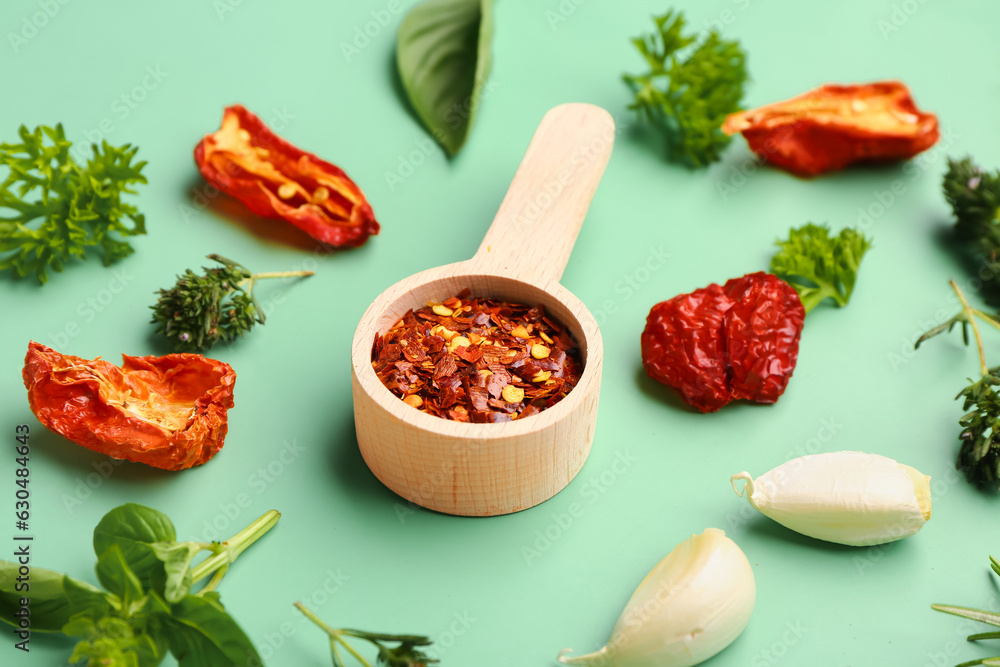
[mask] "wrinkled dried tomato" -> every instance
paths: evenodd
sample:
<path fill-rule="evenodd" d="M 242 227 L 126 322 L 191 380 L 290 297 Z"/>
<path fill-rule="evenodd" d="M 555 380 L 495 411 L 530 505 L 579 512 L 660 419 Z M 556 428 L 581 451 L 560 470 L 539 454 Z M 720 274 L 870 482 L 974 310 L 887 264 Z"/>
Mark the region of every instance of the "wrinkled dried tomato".
<path fill-rule="evenodd" d="M 798 175 L 812 176 L 840 169 L 855 162 L 872 161 L 892 161 L 908 159 L 932 146 L 939 138 L 938 121 L 936 115 L 918 110 L 906 85 L 897 81 L 885 81 L 861 85 L 840 85 L 828 84 L 791 99 L 730 115 L 721 128 L 727 134 L 742 133 L 753 151 L 767 161 Z"/>
<path fill-rule="evenodd" d="M 195 161 L 204 178 L 215 187 L 238 200 L 254 213 L 263 217 L 284 219 L 324 244 L 336 247 L 359 246 L 371 235 L 378 234 L 380 227 L 362 191 L 340 168 L 296 147 L 275 134 L 255 115 L 239 104 L 225 108 L 221 129 L 203 138 L 194 151 Z"/>
<path fill-rule="evenodd" d="M 805 315 L 798 293 L 789 285 L 774 275 L 758 272 L 728 281 L 724 287 L 714 284 L 654 305 L 649 314 L 641 339 L 643 364 L 649 376 L 678 390 L 685 402 L 703 412 L 714 412 L 736 398 L 765 403 L 774 403 L 785 389 L 796 364 L 799 339 Z"/>
<path fill-rule="evenodd" d="M 228 364 L 189 353 L 141 357 L 123 356 L 123 365 L 119 367 L 100 359 L 90 360 L 60 353 L 32 340 L 26 356 L 23 377 L 32 411 L 45 427 L 86 448 L 120 459 L 125 459 L 167 470 L 179 470 L 204 463 L 222 448 L 227 431 L 227 410 L 233 406 L 234 371 Z"/>
<path fill-rule="evenodd" d="M 470 298 L 467 290 L 459 295 L 406 314 L 383 335 L 376 335 L 372 351 L 372 368 L 386 387 L 409 405 L 431 415 L 457 421 L 483 423 L 508 421 L 533 415 L 559 402 L 578 383 L 582 370 L 578 345 L 561 324 L 550 318 L 542 307 L 510 303 L 488 298 Z"/>

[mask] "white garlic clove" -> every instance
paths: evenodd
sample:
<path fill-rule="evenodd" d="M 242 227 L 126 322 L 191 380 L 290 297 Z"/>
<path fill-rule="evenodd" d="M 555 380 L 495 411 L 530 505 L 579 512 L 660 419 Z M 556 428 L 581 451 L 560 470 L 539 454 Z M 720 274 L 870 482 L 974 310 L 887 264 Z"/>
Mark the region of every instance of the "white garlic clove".
<path fill-rule="evenodd" d="M 732 486 L 740 496 L 746 494 L 751 505 L 763 514 L 794 531 L 818 539 L 851 546 L 870 546 L 893 541 L 916 534 L 931 517 L 930 477 L 884 456 L 852 451 L 843 451 L 803 456 L 792 460 L 754 479 L 745 471 L 731 477 Z M 743 491 L 736 488 L 736 480 L 746 481 Z"/>
<path fill-rule="evenodd" d="M 608 644 L 595 653 L 572 658 L 560 653 L 559 659 L 563 664 L 611 667 L 690 667 L 709 659 L 731 644 L 749 623 L 755 602 L 756 588 L 752 569 L 744 553 L 721 529 L 709 528 L 699 535 L 695 535 L 680 544 L 654 567 L 633 593 L 613 630 Z"/>

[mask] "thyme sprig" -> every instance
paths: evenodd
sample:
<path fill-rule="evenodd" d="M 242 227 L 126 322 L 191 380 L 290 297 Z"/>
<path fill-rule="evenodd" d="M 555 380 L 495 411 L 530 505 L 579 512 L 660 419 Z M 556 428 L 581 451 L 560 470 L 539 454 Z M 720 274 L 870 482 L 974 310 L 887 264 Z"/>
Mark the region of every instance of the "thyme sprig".
<path fill-rule="evenodd" d="M 178 276 L 176 284 L 171 288 L 158 290 L 158 302 L 150 307 L 153 311 L 152 323 L 158 325 L 156 331 L 171 340 L 176 351 L 203 352 L 219 342 L 230 342 L 244 335 L 256 324 L 265 324 L 265 313 L 253 293 L 256 282 L 263 279 L 302 277 L 313 275 L 313 271 L 291 271 L 254 274 L 238 263 L 213 253 L 208 258 L 223 265 L 220 267 L 204 268 L 205 274 L 199 275 L 189 269 L 183 274 Z"/>

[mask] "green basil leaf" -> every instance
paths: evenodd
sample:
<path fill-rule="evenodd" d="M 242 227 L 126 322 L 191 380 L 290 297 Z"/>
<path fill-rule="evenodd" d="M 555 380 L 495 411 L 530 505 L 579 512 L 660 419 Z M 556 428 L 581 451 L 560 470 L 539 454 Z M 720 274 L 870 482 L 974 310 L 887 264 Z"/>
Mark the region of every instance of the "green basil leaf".
<path fill-rule="evenodd" d="M 456 155 L 465 142 L 473 122 L 484 84 L 491 68 L 491 46 L 493 27 L 492 0 L 429 0 L 414 7 L 403 20 L 397 35 L 397 65 L 401 80 L 411 103 L 425 126 L 450 155 Z"/>
<path fill-rule="evenodd" d="M 182 542 L 184 543 L 165 544 L 161 543 L 153 546 L 157 557 L 163 562 L 166 578 L 163 587 L 163 593 L 167 602 L 174 603 L 178 602 L 188 594 L 193 584 L 191 573 L 191 564 L 193 559 L 201 550 L 201 546 L 193 542 Z"/>
<path fill-rule="evenodd" d="M 164 514 L 156 510 L 133 503 L 128 503 L 112 510 L 104 516 L 94 530 L 93 543 L 95 554 L 100 558 L 114 543 L 119 545 L 126 561 L 131 569 L 141 581 L 148 583 L 154 573 L 159 566 L 159 560 L 152 545 L 161 542 L 176 542 L 176 531 L 170 519 Z"/>
<path fill-rule="evenodd" d="M 96 573 L 99 581 L 107 590 L 121 598 L 126 610 L 134 602 L 140 600 L 143 596 L 143 591 L 141 583 L 126 561 L 121 546 L 114 544 L 101 555 L 96 566 Z"/>
<path fill-rule="evenodd" d="M 96 606 L 108 605 L 103 593 L 99 589 L 56 572 L 36 567 L 30 568 L 30 582 L 17 581 L 19 564 L 0 560 L 0 621 L 18 627 L 19 618 L 16 614 L 21 609 L 20 598 L 30 596 L 31 630 L 39 632 L 60 632 L 63 626 L 76 614 L 88 612 L 91 603 Z M 20 590 L 26 582 L 31 586 L 28 590 Z"/>
<path fill-rule="evenodd" d="M 189 595 L 172 607 L 172 615 L 164 619 L 164 629 L 170 645 L 170 651 L 179 662 L 179 667 L 215 667 L 221 664 L 232 665 L 236 667 L 259 667 L 262 661 L 252 643 L 239 626 L 225 610 L 216 593 L 203 596 Z"/>

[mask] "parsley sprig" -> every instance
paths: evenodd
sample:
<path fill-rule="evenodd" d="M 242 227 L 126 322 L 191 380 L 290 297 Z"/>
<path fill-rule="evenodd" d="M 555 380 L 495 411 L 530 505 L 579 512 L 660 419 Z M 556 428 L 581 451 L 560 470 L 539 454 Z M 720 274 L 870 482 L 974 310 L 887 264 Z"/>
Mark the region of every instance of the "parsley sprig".
<path fill-rule="evenodd" d="M 828 226 L 809 223 L 797 229 L 790 230 L 788 239 L 775 242 L 780 249 L 771 261 L 770 270 L 790 284 L 798 291 L 806 313 L 828 298 L 833 299 L 839 307 L 846 306 L 853 292 L 859 268 L 864 255 L 871 246 L 871 241 L 855 228 L 844 228 L 837 236 L 831 236 Z"/>
<path fill-rule="evenodd" d="M 73 143 L 66 139 L 62 124 L 54 127 L 39 126 L 30 132 L 23 124 L 18 131 L 21 143 L 0 143 L 0 166 L 7 167 L 8 173 L 0 185 L 0 270 L 10 270 L 18 279 L 33 273 L 41 284 L 47 282 L 48 268 L 61 273 L 65 262 L 73 258 L 84 259 L 88 247 L 101 246 L 105 266 L 130 254 L 134 251 L 124 238 L 146 233 L 144 216 L 132 205 L 122 201 L 122 195 L 136 193 L 130 186 L 147 182 L 141 172 L 146 162 L 132 163 L 138 149 L 127 144 L 116 148 L 105 142 L 92 146 L 93 156 L 81 167 L 69 153 Z"/>
<path fill-rule="evenodd" d="M 1000 627 L 1000 614 L 982 610 L 948 605 L 932 604 L 932 609 L 938 611 Z M 983 658 L 962 663 L 955 667 L 972 667 L 980 665 L 989 666 L 1000 666 L 1000 656 L 989 658 Z M 968 636 L 968 641 L 977 641 L 987 639 L 1000 639 L 1000 632 L 986 632 L 973 634 Z M 991 556 L 990 561 L 993 572 L 1000 576 L 1000 561 Z"/>
<path fill-rule="evenodd" d="M 720 160 L 721 152 L 732 139 L 720 130 L 726 116 L 739 110 L 747 77 L 746 56 L 737 41 L 722 39 L 716 30 L 711 30 L 704 38 L 684 33 L 685 19 L 681 12 L 668 11 L 665 15 L 653 17 L 657 31 L 631 40 L 647 62 L 650 71 L 640 75 L 625 74 L 624 79 L 635 91 L 635 100 L 628 108 L 635 110 L 651 124 L 665 132 L 669 158 L 698 168 Z"/>
<path fill-rule="evenodd" d="M 240 264 L 213 253 L 208 258 L 223 265 L 220 267 L 204 268 L 205 274 L 199 275 L 188 269 L 184 274 L 177 276 L 177 282 L 172 288 L 158 290 L 159 300 L 151 308 L 153 312 L 152 323 L 157 324 L 156 332 L 167 337 L 178 351 L 201 352 L 220 342 L 230 342 L 244 335 L 256 324 L 265 324 L 265 313 L 252 292 L 257 280 L 311 276 L 313 271 L 291 271 L 253 274 Z"/>
<path fill-rule="evenodd" d="M 378 649 L 377 664 L 386 667 L 422 667 L 439 661 L 428 656 L 419 648 L 431 645 L 432 641 L 426 636 L 381 634 L 349 629 L 335 629 L 328 625 L 300 602 L 296 602 L 295 606 L 311 621 L 328 635 L 334 667 L 345 667 L 341 649 L 352 656 L 364 667 L 372 667 L 371 663 L 354 648 L 345 638 L 354 638 L 369 642 Z M 397 644 L 390 648 L 387 643 Z"/>
<path fill-rule="evenodd" d="M 967 412 L 958 420 L 962 429 L 959 436 L 961 443 L 957 465 L 966 475 L 969 480 L 979 486 L 1000 489 L 1000 397 L 996 388 L 1000 383 L 1000 368 L 990 368 L 987 364 L 981 334 L 976 321 L 978 319 L 1000 330 L 1000 317 L 971 307 L 967 299 L 953 279 L 950 283 L 962 306 L 962 310 L 949 320 L 925 333 L 915 343 L 917 349 L 926 340 L 951 329 L 957 324 L 961 324 L 964 343 L 968 345 L 970 328 L 978 347 L 981 377 L 976 381 L 969 380 L 970 384 L 960 392 L 956 399 L 964 399 L 962 409 Z"/>

